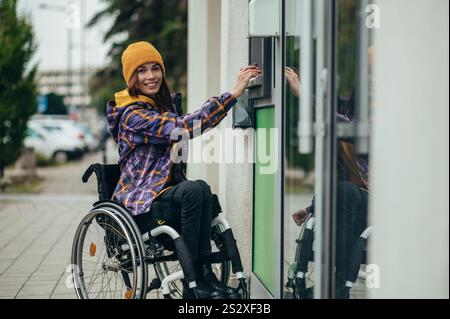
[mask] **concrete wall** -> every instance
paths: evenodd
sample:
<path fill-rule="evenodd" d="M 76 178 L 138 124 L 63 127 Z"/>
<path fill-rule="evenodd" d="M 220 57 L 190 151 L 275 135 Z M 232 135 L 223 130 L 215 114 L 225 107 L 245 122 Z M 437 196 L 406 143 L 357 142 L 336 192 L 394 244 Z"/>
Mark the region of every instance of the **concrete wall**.
<path fill-rule="evenodd" d="M 195 111 L 210 97 L 229 91 L 233 88 L 239 69 L 248 64 L 248 41 L 246 37 L 248 33 L 248 1 L 236 0 L 189 0 L 188 23 L 188 35 L 189 39 L 188 52 L 188 112 Z M 222 207 L 237 239 L 244 265 L 247 275 L 251 270 L 251 232 L 252 220 L 253 164 L 227 164 L 223 162 L 215 164 L 193 163 L 188 164 L 188 178 L 193 179 L 205 179 L 219 196 Z M 223 154 L 230 152 L 231 144 L 224 143 L 227 129 L 232 128 L 232 111 L 228 115 L 217 128 L 201 137 L 204 144 L 213 140 L 213 135 L 218 133 L 222 139 L 221 149 Z M 238 137 L 248 134 L 253 139 L 253 131 L 247 131 L 239 130 L 234 132 Z M 200 150 L 195 148 L 194 140 L 190 148 L 191 154 Z M 253 150 L 252 145 L 246 145 L 243 151 L 248 155 L 248 149 Z"/>
<path fill-rule="evenodd" d="M 373 192 L 370 205 L 371 224 L 375 227 L 370 246 L 372 262 L 380 267 L 380 289 L 369 289 L 372 298 L 449 298 L 449 233 L 448 174 L 449 94 L 448 5 L 448 0 L 414 0 L 379 0 L 382 27 L 375 31 L 375 96 L 372 159 Z"/>
<path fill-rule="evenodd" d="M 220 12 L 221 0 L 189 0 L 188 9 L 188 112 L 196 111 L 209 97 L 220 95 L 220 61 L 221 55 L 220 44 L 220 23 L 221 19 Z M 219 169 L 218 164 L 190 163 L 188 166 L 188 177 L 193 180 L 198 179 L 204 179 L 211 185 L 213 192 L 217 193 L 219 189 L 218 181 L 219 177 Z M 194 147 L 195 143 L 192 141 L 190 144 L 190 153 L 202 151 Z M 201 137 L 206 143 L 210 137 L 208 133 Z"/>
<path fill-rule="evenodd" d="M 220 176 L 219 180 L 220 198 L 238 243 L 247 276 L 251 272 L 252 238 L 253 187 L 253 164 L 245 162 L 246 163 L 227 164 L 223 162 L 220 166 Z M 248 42 L 246 38 L 248 33 L 248 2 L 240 0 L 222 0 L 221 51 L 221 91 L 225 92 L 233 88 L 239 69 L 248 64 Z M 232 127 L 232 116 L 231 111 L 221 124 L 221 132 Z M 252 141 L 254 137 L 253 130 L 236 129 L 235 133 L 237 137 L 250 136 Z M 236 148 L 236 154 L 242 151 L 246 154 L 254 148 L 251 143 L 244 145 L 243 149 Z M 224 144 L 224 152 L 230 152 L 231 144 Z"/>

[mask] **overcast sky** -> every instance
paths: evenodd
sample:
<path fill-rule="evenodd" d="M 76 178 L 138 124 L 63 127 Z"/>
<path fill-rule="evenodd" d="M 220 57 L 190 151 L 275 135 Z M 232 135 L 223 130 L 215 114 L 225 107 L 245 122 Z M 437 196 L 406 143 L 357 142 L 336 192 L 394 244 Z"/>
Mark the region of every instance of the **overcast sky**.
<path fill-rule="evenodd" d="M 68 59 L 67 55 L 68 43 L 68 34 L 66 25 L 71 22 L 66 12 L 60 12 L 53 10 L 39 8 L 41 3 L 63 7 L 72 2 L 76 10 L 81 11 L 81 4 L 84 3 L 85 10 L 85 22 L 89 21 L 91 17 L 105 6 L 105 2 L 101 0 L 18 0 L 18 11 L 20 15 L 29 16 L 34 28 L 35 37 L 38 47 L 33 62 L 39 62 L 39 70 L 66 70 Z M 108 61 L 106 55 L 109 48 L 109 45 L 103 43 L 102 38 L 112 22 L 112 19 L 108 18 L 99 25 L 89 29 L 85 29 L 83 38 L 85 43 L 84 58 L 84 65 L 88 66 L 97 67 L 104 66 Z M 72 39 L 74 46 L 72 53 L 72 68 L 80 68 L 82 54 L 81 45 L 82 40 L 81 35 L 81 28 L 74 27 L 72 34 Z M 80 15 L 82 21 L 83 14 Z"/>

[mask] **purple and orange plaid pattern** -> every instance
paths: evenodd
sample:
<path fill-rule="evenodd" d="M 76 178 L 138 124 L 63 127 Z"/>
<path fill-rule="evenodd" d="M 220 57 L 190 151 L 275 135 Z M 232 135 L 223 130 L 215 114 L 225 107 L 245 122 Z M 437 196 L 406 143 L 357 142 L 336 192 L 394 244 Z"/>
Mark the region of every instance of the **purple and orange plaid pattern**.
<path fill-rule="evenodd" d="M 121 167 L 121 175 L 112 199 L 123 204 L 133 216 L 148 212 L 153 201 L 171 179 L 178 180 L 183 177 L 170 175 L 174 164 L 171 158 L 171 152 L 174 145 L 178 140 L 172 140 L 171 136 L 175 130 L 182 131 L 193 139 L 195 130 L 203 133 L 206 129 L 216 127 L 237 101 L 232 95 L 226 93 L 218 97 L 212 97 L 202 105 L 200 109 L 193 113 L 181 116 L 171 112 L 160 113 L 148 103 L 138 101 L 128 105 L 114 105 L 114 103 L 108 103 L 107 108 L 108 125 L 114 139 L 118 143 L 119 155 L 119 163 Z"/>

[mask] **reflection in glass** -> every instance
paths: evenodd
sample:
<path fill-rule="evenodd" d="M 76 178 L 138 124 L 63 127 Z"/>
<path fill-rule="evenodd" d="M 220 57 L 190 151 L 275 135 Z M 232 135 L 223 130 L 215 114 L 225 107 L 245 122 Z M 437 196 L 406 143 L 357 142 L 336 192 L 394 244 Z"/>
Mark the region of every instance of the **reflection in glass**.
<path fill-rule="evenodd" d="M 337 136 L 336 141 L 336 182 L 335 189 L 336 195 L 334 243 L 335 261 L 335 298 L 365 298 L 366 292 L 364 277 L 359 276 L 360 270 L 364 271 L 367 260 L 364 259 L 366 238 L 369 233 L 364 231 L 368 228 L 368 202 L 369 192 L 368 167 L 369 155 L 366 150 L 362 151 L 357 148 L 357 141 L 356 128 L 366 116 L 363 112 L 364 99 L 368 99 L 367 93 L 368 89 L 368 82 L 364 81 L 369 71 L 368 62 L 368 42 L 364 40 L 368 33 L 362 25 L 361 20 L 364 16 L 359 12 L 364 12 L 362 5 L 364 1 L 350 0 L 340 0 L 338 4 L 337 51 L 337 72 L 334 77 L 338 84 L 337 89 L 337 110 L 336 119 L 337 125 L 350 125 L 353 129 L 353 134 Z"/>
<path fill-rule="evenodd" d="M 361 116 L 361 101 L 367 100 L 370 115 L 371 95 L 370 75 L 373 50 L 368 48 L 370 41 L 364 41 L 359 19 L 362 2 L 357 0 L 339 0 L 336 7 L 338 20 L 336 32 L 336 73 L 333 78 L 336 85 L 334 100 L 335 121 L 338 132 L 344 125 L 351 130 L 342 130 L 350 133 L 343 134 L 339 133 L 335 139 L 334 174 L 334 187 L 330 188 L 335 195 L 335 206 L 332 212 L 332 249 L 334 253 L 333 284 L 333 294 L 335 298 L 365 298 L 366 292 L 364 276 L 364 270 L 367 263 L 365 245 L 368 234 L 367 211 L 369 192 L 369 153 L 362 148 L 357 147 L 356 128 L 366 116 Z M 286 46 L 285 59 L 286 63 L 285 72 L 286 79 L 285 98 L 286 115 L 285 122 L 286 145 L 285 178 L 284 270 L 285 298 L 294 298 L 299 299 L 312 298 L 314 285 L 311 274 L 314 270 L 314 219 L 315 215 L 314 190 L 314 153 L 302 156 L 298 151 L 298 124 L 300 120 L 298 111 L 302 92 L 302 83 L 299 59 L 301 55 L 300 38 L 288 27 L 297 24 L 291 20 L 296 16 L 286 13 L 287 32 L 285 36 Z M 286 1 L 286 12 L 295 11 L 292 1 Z M 363 59 L 361 52 L 366 55 Z M 369 134 L 368 130 L 362 133 Z M 362 80 L 368 77 L 368 81 Z"/>
<path fill-rule="evenodd" d="M 301 284 L 297 277 L 300 263 L 302 244 L 299 240 L 306 234 L 306 223 L 300 223 L 299 216 L 303 213 L 303 209 L 309 205 L 313 196 L 314 184 L 314 153 L 304 155 L 299 153 L 299 142 L 297 133 L 299 120 L 299 106 L 301 93 L 300 68 L 300 36 L 298 11 L 299 1 L 286 1 L 286 14 L 285 57 L 286 65 L 284 70 L 285 74 L 285 126 L 285 165 L 284 224 L 284 282 L 285 286 L 284 297 L 290 299 L 312 294 L 312 289 L 299 291 L 301 287 L 309 289 L 313 285 L 311 273 L 313 264 L 307 260 L 305 264 L 309 271 L 305 271 L 305 280 Z"/>

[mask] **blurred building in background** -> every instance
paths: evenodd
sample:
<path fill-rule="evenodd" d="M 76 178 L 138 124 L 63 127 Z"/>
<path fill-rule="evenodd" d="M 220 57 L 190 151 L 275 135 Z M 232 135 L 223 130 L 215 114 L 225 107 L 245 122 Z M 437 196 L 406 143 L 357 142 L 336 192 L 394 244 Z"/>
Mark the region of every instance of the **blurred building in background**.
<path fill-rule="evenodd" d="M 91 98 L 89 94 L 88 85 L 89 78 L 98 70 L 94 68 L 86 68 L 82 69 L 74 69 L 69 76 L 66 70 L 39 71 L 37 75 L 38 87 L 39 94 L 45 95 L 46 94 L 53 93 L 65 96 L 64 103 L 68 106 L 79 108 L 85 108 L 90 106 L 91 102 Z"/>

